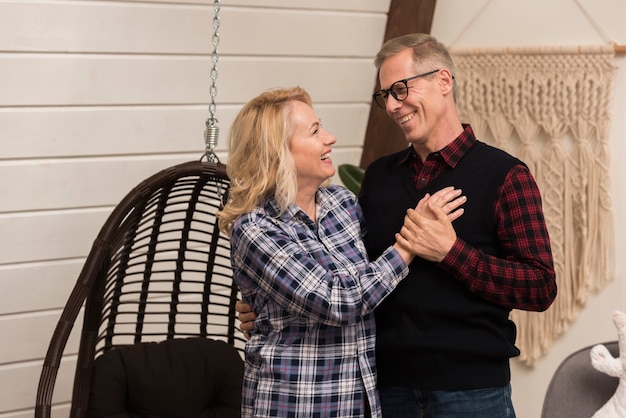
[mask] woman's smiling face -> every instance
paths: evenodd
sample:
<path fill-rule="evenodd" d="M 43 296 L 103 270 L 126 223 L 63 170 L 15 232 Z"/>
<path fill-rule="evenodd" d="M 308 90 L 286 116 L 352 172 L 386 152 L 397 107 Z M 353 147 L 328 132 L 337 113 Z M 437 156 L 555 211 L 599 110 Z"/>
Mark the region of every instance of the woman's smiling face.
<path fill-rule="evenodd" d="M 295 130 L 289 141 L 289 148 L 296 168 L 298 180 L 298 188 L 311 187 L 317 188 L 326 180 L 335 174 L 335 168 L 330 157 L 331 146 L 336 142 L 336 138 L 322 127 L 320 119 L 309 104 L 294 100 L 290 104 L 290 116 Z"/>

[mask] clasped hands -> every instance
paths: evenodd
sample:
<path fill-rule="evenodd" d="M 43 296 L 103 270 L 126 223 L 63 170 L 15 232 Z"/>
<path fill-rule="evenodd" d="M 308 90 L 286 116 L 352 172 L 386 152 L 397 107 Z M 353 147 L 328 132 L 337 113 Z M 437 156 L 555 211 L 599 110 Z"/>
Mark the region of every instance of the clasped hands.
<path fill-rule="evenodd" d="M 467 198 L 461 194 L 462 190 L 449 186 L 431 195 L 427 194 L 418 203 L 414 209 L 408 209 L 404 219 L 404 224 L 399 232 L 395 236 L 397 244 L 404 250 L 430 261 L 441 262 L 453 246 L 457 238 L 452 222 L 460 217 L 465 211 L 460 206 L 466 202 Z"/>

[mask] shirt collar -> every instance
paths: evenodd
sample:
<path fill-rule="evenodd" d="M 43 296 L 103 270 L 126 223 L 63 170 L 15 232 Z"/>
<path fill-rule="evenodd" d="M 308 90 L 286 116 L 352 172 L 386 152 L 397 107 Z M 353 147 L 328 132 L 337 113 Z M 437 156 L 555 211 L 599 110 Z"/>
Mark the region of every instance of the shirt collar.
<path fill-rule="evenodd" d="M 267 214 L 272 217 L 279 217 L 286 222 L 290 221 L 295 217 L 299 217 L 304 218 L 305 214 L 295 203 L 290 203 L 284 213 L 279 216 L 279 206 L 275 198 L 271 197 L 264 202 L 263 207 Z M 326 187 L 319 187 L 316 194 L 316 203 L 318 207 L 318 213 L 319 217 L 323 216 L 331 209 L 333 204 L 330 200 L 329 192 Z"/>
<path fill-rule="evenodd" d="M 448 165 L 453 168 L 454 168 L 465 154 L 473 145 L 477 140 L 470 125 L 468 124 L 462 124 L 463 130 L 461 134 L 456 139 L 440 150 L 430 154 L 438 153 L 441 159 Z M 419 157 L 412 146 L 409 146 L 404 157 L 400 160 L 400 164 L 407 162 Z"/>

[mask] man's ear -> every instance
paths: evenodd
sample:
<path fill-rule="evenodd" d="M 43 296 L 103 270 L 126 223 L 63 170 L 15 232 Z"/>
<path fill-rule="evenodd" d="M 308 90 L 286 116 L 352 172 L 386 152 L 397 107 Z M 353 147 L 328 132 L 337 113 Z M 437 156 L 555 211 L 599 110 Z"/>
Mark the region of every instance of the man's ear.
<path fill-rule="evenodd" d="M 438 80 L 444 94 L 452 94 L 454 91 L 454 77 L 448 69 L 442 67 L 438 73 Z"/>

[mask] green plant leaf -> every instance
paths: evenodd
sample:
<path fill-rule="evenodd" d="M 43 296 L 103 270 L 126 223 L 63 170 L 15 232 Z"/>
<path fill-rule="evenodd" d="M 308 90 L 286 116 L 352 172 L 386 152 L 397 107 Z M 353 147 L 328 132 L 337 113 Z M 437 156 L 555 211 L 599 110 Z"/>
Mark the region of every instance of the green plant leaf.
<path fill-rule="evenodd" d="M 358 194 L 360 190 L 363 178 L 364 173 L 364 169 L 358 166 L 350 164 L 341 164 L 338 168 L 338 173 L 341 180 L 345 186 L 347 188 L 355 194 Z"/>

